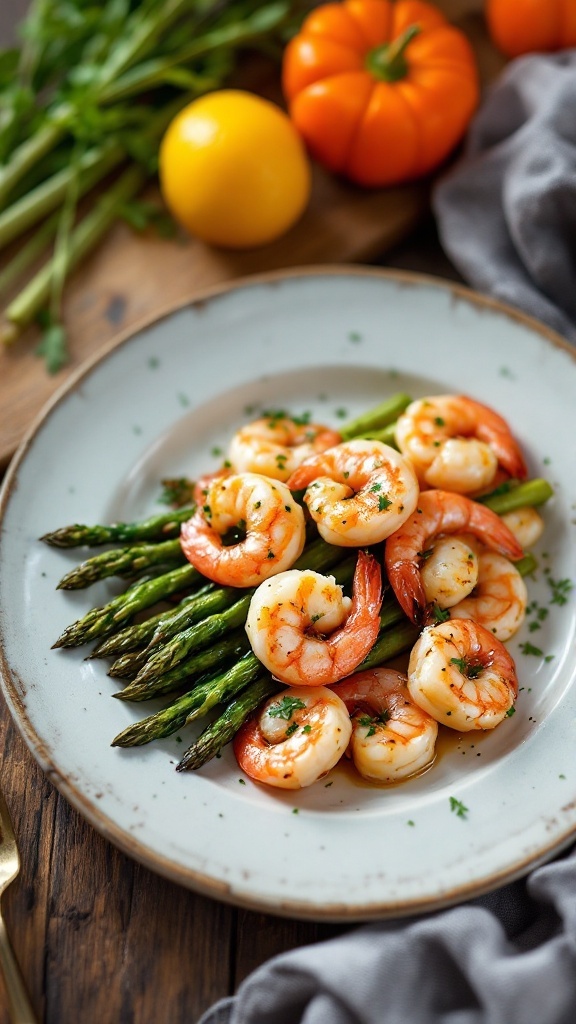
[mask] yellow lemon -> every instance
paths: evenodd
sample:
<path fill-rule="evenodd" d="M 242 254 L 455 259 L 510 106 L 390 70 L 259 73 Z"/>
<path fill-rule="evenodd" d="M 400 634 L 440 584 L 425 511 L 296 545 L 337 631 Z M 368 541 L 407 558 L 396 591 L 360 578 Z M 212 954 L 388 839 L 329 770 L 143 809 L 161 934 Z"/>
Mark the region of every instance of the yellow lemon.
<path fill-rule="evenodd" d="M 190 232 L 204 241 L 219 246 L 240 249 L 263 245 L 281 236 L 299 219 L 308 202 L 311 184 L 310 167 L 303 142 L 286 114 L 272 103 L 244 90 L 218 90 L 194 101 L 181 111 L 170 124 L 161 143 L 159 157 L 160 184 L 163 196 L 174 217 Z"/>

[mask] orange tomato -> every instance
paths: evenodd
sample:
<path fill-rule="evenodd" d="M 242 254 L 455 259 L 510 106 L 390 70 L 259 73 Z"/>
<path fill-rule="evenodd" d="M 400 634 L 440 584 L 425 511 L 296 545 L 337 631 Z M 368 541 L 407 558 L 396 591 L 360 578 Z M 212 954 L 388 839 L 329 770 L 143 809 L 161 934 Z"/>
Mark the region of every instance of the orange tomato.
<path fill-rule="evenodd" d="M 485 12 L 492 39 L 503 53 L 512 58 L 529 52 L 542 51 L 554 51 L 576 45 L 576 0 L 487 0 Z"/>
<path fill-rule="evenodd" d="M 428 174 L 446 158 L 463 135 L 480 96 L 475 56 L 464 34 L 450 25 L 436 7 L 421 0 L 345 0 L 320 6 L 305 19 L 299 33 L 288 44 L 283 59 L 283 86 L 291 117 L 314 157 L 327 168 L 363 186 L 387 186 Z"/>
<path fill-rule="evenodd" d="M 190 103 L 171 122 L 161 143 L 159 155 L 159 175 L 163 197 L 177 220 L 194 235 L 209 244 L 236 249 L 250 248 L 268 243 L 285 233 L 301 215 L 309 199 L 311 180 L 309 161 L 302 140 L 286 113 L 274 104 L 255 95 L 241 90 L 228 89 L 212 92 Z"/>

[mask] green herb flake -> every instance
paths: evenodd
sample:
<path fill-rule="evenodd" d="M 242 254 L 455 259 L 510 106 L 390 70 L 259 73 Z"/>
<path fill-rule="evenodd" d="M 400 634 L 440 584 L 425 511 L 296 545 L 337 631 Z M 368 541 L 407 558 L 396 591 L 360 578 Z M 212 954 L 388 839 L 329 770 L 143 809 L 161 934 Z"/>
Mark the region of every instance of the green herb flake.
<path fill-rule="evenodd" d="M 449 609 L 441 609 L 436 603 L 432 608 L 432 615 L 436 624 L 438 624 L 450 620 L 450 613 Z"/>
<path fill-rule="evenodd" d="M 285 695 L 279 702 L 269 706 L 267 713 L 271 718 L 279 718 L 286 721 L 290 720 L 296 710 L 304 709 L 307 705 L 299 698 Z"/>
<path fill-rule="evenodd" d="M 286 730 L 285 735 L 287 739 L 294 734 L 298 729 L 299 727 L 297 722 L 292 722 Z"/>
<path fill-rule="evenodd" d="M 549 575 L 547 579 L 552 591 L 552 597 L 550 601 L 551 604 L 563 605 L 567 603 L 569 595 L 573 587 L 573 583 L 570 579 L 566 578 L 559 580 L 555 580 Z"/>
<path fill-rule="evenodd" d="M 543 656 L 543 652 L 542 649 L 532 644 L 528 640 L 520 645 L 520 650 L 522 654 L 528 655 L 539 656 Z"/>
<path fill-rule="evenodd" d="M 463 802 L 452 796 L 451 795 L 449 799 L 450 803 L 450 810 L 458 816 L 465 819 L 467 816 L 469 809 L 465 806 Z"/>
<path fill-rule="evenodd" d="M 161 480 L 163 489 L 158 500 L 160 503 L 179 508 L 194 504 L 194 497 L 195 483 L 184 476 L 176 478 L 166 478 Z"/>
<path fill-rule="evenodd" d="M 511 706 L 508 710 L 505 715 L 506 719 L 511 717 L 515 714 L 516 710 L 515 706 Z"/>
<path fill-rule="evenodd" d="M 392 501 L 383 495 L 378 495 L 378 511 L 382 512 L 388 508 L 392 505 Z"/>
<path fill-rule="evenodd" d="M 459 671 L 469 679 L 473 679 L 478 677 L 482 671 L 483 667 L 480 663 L 475 664 L 469 661 L 465 658 L 451 658 L 450 663 L 456 665 Z"/>

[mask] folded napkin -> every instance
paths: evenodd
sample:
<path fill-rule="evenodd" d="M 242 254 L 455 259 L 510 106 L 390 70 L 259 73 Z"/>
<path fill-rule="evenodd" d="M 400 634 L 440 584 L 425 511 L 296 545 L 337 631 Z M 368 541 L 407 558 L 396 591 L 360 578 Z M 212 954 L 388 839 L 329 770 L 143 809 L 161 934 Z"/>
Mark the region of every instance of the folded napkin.
<path fill-rule="evenodd" d="M 449 910 L 405 921 L 384 922 L 362 926 L 334 939 L 297 949 L 276 957 L 255 971 L 240 987 L 236 996 L 219 1002 L 201 1018 L 200 1024 L 572 1024 L 576 1018 L 576 846 L 566 855 L 534 871 L 527 881 L 515 882 L 490 895 Z"/>
<path fill-rule="evenodd" d="M 432 199 L 442 246 L 465 279 L 475 288 L 507 302 L 548 324 L 571 341 L 576 343 L 576 50 L 567 50 L 554 55 L 531 55 L 511 62 L 488 94 L 471 126 L 462 159 L 437 186 Z"/>

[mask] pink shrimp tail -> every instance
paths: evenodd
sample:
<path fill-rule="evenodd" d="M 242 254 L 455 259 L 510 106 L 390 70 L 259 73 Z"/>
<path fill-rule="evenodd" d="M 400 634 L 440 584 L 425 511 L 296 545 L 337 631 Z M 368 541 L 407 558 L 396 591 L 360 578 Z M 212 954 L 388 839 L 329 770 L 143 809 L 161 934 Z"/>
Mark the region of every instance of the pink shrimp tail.
<path fill-rule="evenodd" d="M 352 607 L 343 629 L 336 632 L 326 641 L 336 650 L 333 662 L 334 674 L 333 682 L 343 678 L 355 670 L 369 652 L 377 639 L 380 627 L 380 612 L 382 601 L 382 577 L 381 568 L 374 556 L 360 549 L 358 556 L 353 583 Z"/>
<path fill-rule="evenodd" d="M 500 464 L 510 476 L 521 480 L 526 478 L 528 474 L 527 467 L 519 445 L 513 436 L 505 419 L 488 406 L 462 395 L 464 400 L 475 408 L 477 415 L 477 421 L 476 432 L 478 439 L 490 445 Z"/>
<path fill-rule="evenodd" d="M 418 565 L 405 559 L 394 561 L 386 559 L 386 568 L 388 580 L 403 611 L 414 624 L 421 626 L 425 624 L 427 605 L 425 593 Z"/>
<path fill-rule="evenodd" d="M 439 490 L 429 490 L 420 493 L 417 511 L 398 530 L 387 539 L 385 549 L 385 564 L 389 582 L 402 609 L 412 622 L 419 626 L 428 625 L 428 609 L 420 568 L 420 563 L 424 553 L 439 535 L 470 531 L 491 549 L 514 561 L 522 557 L 523 549 L 510 529 L 499 516 L 486 506 L 461 495 Z"/>
<path fill-rule="evenodd" d="M 322 454 L 308 457 L 294 471 L 287 480 L 287 486 L 293 491 L 303 490 L 311 483 L 320 476 L 324 475 L 329 472 Z"/>

